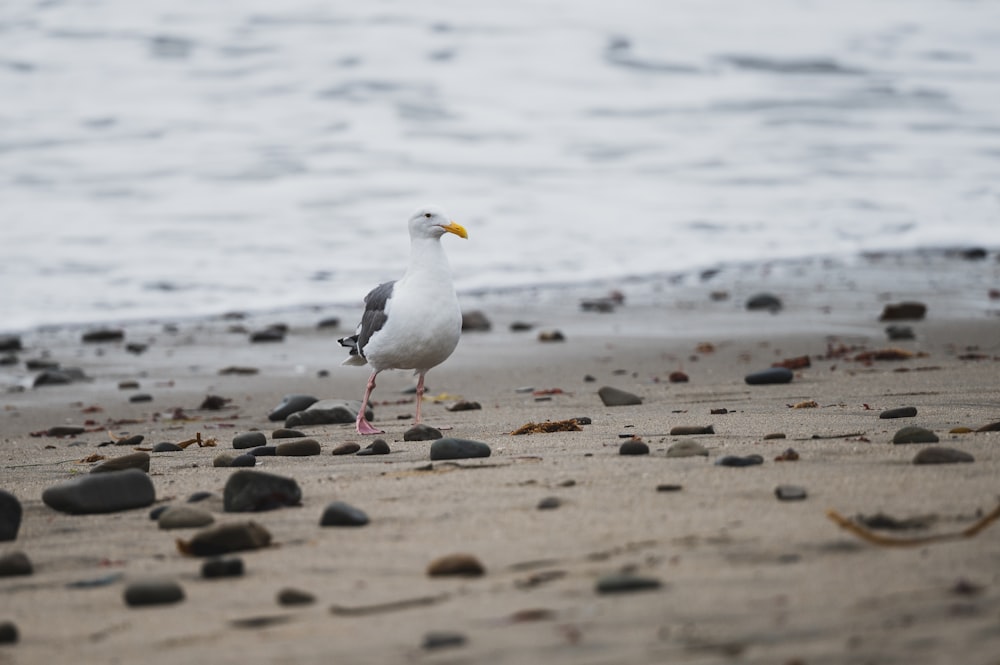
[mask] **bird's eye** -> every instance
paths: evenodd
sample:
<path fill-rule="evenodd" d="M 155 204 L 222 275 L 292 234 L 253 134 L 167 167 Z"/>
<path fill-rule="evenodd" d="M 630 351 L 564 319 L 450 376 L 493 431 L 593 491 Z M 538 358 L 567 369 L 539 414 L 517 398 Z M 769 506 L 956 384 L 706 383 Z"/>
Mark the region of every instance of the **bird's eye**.
<path fill-rule="evenodd" d="M 425 218 L 430 218 L 432 216 L 431 213 L 427 212 L 424 214 Z"/>

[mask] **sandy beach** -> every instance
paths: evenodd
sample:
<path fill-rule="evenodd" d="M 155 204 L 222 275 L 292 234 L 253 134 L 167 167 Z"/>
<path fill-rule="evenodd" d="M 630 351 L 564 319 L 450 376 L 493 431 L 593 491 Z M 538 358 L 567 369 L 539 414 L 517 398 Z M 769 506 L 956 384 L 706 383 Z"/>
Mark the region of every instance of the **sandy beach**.
<path fill-rule="evenodd" d="M 331 455 L 344 442 L 371 443 L 345 424 L 298 427 L 322 446 L 316 457 L 258 457 L 257 470 L 293 478 L 302 490 L 302 505 L 249 514 L 223 512 L 221 496 L 233 469 L 212 466 L 237 434 L 281 428 L 266 416 L 288 394 L 359 400 L 368 370 L 343 366 L 336 338 L 352 331 L 360 309 L 340 308 L 109 326 L 124 331 L 123 341 L 81 343 L 86 326 L 22 332 L 16 364 L 0 366 L 0 488 L 16 496 L 25 511 L 16 540 L 0 543 L 0 557 L 23 551 L 33 573 L 0 578 L 0 621 L 15 624 L 19 640 L 0 646 L 0 663 L 320 663 L 446 662 L 451 663 L 997 663 L 1000 659 L 1000 526 L 993 524 L 972 537 L 912 546 L 881 546 L 837 526 L 826 513 L 918 521 L 917 528 L 875 531 L 889 538 L 907 539 L 960 532 L 996 508 L 998 498 L 1000 431 L 973 431 L 1000 421 L 1000 264 L 994 251 L 979 260 L 948 253 L 871 257 L 852 263 L 813 261 L 746 266 L 704 275 L 505 294 L 465 294 L 462 308 L 485 313 L 492 329 L 465 333 L 455 356 L 429 374 L 425 420 L 448 436 L 488 443 L 491 457 L 430 462 L 431 441 L 403 441 L 413 413 L 409 373 L 384 373 L 375 394 L 375 419 L 392 451 L 386 456 Z M 43 490 L 90 471 L 92 454 L 109 458 L 199 436 L 216 444 L 151 455 L 154 506 L 91 516 L 61 513 L 42 503 Z M 254 520 L 273 535 L 270 547 L 235 553 L 246 565 L 243 576 L 204 580 L 201 558 L 183 555 L 175 545 L 200 529 L 162 530 L 148 515 L 155 506 L 180 504 L 202 490 L 217 525 Z M 895 432 L 911 424 L 934 432 L 941 446 L 972 454 L 974 463 L 916 465 L 912 458 L 929 444 L 892 444 Z M 122 601 L 128 584 L 151 577 L 177 581 L 185 594 L 181 602 L 136 608 Z M 34 387 L 29 358 L 82 369 L 89 381 Z M 474 556 L 486 570 L 476 577 L 429 576 L 430 562 L 455 552 Z M 363 509 L 371 523 L 361 528 L 320 527 L 320 516 L 333 500 Z M 805 355 L 790 384 L 747 385 L 746 375 Z M 656 588 L 600 594 L 597 583 L 618 572 L 659 583 Z M 522 424 L 590 418 L 579 430 L 512 436 Z M 906 301 L 927 305 L 921 320 L 879 321 L 884 305 Z M 597 391 L 607 385 L 641 397 L 640 405 L 605 407 Z M 585 311 L 580 301 L 604 296 L 613 288 L 626 297 L 609 312 Z M 758 292 L 780 297 L 780 312 L 748 311 L 744 303 Z M 282 342 L 250 343 L 249 334 L 280 322 L 288 326 Z M 290 607 L 276 600 L 283 588 L 309 592 L 315 601 Z M 722 457 L 757 454 L 764 463 L 738 469 L 716 464 Z M 695 440 L 708 455 L 668 457 L 672 444 Z M 806 490 L 805 500 L 779 501 L 774 489 L 785 484 Z M 650 454 L 620 455 L 620 445 L 640 437 Z M 915 338 L 889 340 L 884 329 L 892 324 L 910 327 Z M 54 426 L 81 426 L 87 431 L 67 438 L 44 435 Z M 880 412 L 915 406 L 914 417 L 881 420 Z M 138 446 L 100 446 L 101 442 L 142 434 Z M 219 411 L 198 408 L 209 394 L 229 400 Z M 673 427 L 712 427 L 705 434 L 670 434 Z M 459 644 L 427 645 L 428 635 L 442 633 Z M 458 400 L 476 401 L 481 410 L 450 411 Z M 865 353 L 888 350 L 901 359 L 866 359 Z M 333 316 L 340 326 L 317 328 L 317 321 Z M 797 461 L 775 461 L 792 448 Z M 539 341 L 555 330 L 563 341 Z"/>

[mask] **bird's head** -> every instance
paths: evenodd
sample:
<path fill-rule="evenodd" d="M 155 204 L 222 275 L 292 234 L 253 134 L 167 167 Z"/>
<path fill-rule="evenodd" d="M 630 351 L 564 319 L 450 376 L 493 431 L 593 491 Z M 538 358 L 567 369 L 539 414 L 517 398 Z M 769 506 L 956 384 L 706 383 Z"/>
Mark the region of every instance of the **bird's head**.
<path fill-rule="evenodd" d="M 452 233 L 463 238 L 469 238 L 464 227 L 448 219 L 447 215 L 439 207 L 427 206 L 416 211 L 409 220 L 409 229 L 411 237 L 422 237 L 439 238 L 446 233 Z"/>

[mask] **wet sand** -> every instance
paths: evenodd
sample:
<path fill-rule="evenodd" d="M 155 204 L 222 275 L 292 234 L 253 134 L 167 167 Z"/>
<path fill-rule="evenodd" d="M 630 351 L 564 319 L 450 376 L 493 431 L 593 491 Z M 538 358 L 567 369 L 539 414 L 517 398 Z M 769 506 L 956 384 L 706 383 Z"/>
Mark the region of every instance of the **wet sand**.
<path fill-rule="evenodd" d="M 368 370 L 338 366 L 342 353 L 335 341 L 355 323 L 352 309 L 255 315 L 249 318 L 127 324 L 125 341 L 150 344 L 142 355 L 127 352 L 123 343 L 81 344 L 79 328 L 24 332 L 21 360 L 43 356 L 84 370 L 92 381 L 16 391 L 32 379 L 22 364 L 3 368 L 0 487 L 19 497 L 25 513 L 17 541 L 0 543 L 0 554 L 24 551 L 35 565 L 33 575 L 2 578 L 0 620 L 17 624 L 20 642 L 0 647 L 0 662 L 195 662 L 756 663 L 995 663 L 1000 654 L 999 526 L 970 538 L 915 547 L 880 547 L 841 529 L 825 515 L 830 508 L 848 517 L 881 513 L 900 519 L 932 516 L 926 529 L 879 533 L 904 538 L 960 531 L 997 506 L 1000 432 L 949 433 L 1000 421 L 1000 305 L 988 295 L 998 284 L 998 262 L 910 254 L 847 265 L 818 262 L 743 267 L 708 277 L 620 284 L 627 300 L 608 314 L 580 310 L 581 297 L 604 295 L 607 286 L 465 297 L 465 310 L 480 309 L 493 321 L 492 331 L 466 333 L 453 359 L 428 375 L 427 424 L 452 426 L 445 434 L 489 443 L 492 457 L 428 465 L 430 442 L 403 442 L 413 412 L 408 373 L 384 373 L 375 392 L 375 418 L 392 450 L 386 457 L 332 456 L 330 450 L 347 441 L 370 443 L 345 424 L 302 428 L 323 447 L 320 457 L 262 457 L 256 469 L 295 478 L 303 492 L 302 506 L 252 514 L 275 538 L 272 548 L 240 553 L 247 569 L 244 577 L 205 581 L 199 574 L 202 560 L 181 555 L 174 543 L 195 531 L 161 531 L 145 509 L 102 515 L 66 516 L 42 504 L 42 490 L 91 467 L 82 457 L 132 452 L 119 446 L 97 447 L 110 436 L 144 435 L 142 444 L 214 437 L 218 446 L 153 454 L 150 473 L 159 503 L 179 503 L 195 491 L 221 492 L 233 470 L 211 466 L 237 433 L 278 428 L 266 415 L 289 392 L 358 400 Z M 931 429 L 943 445 L 973 454 L 973 464 L 912 465 L 921 444 L 892 445 L 893 433 L 909 424 Z M 177 579 L 187 598 L 176 605 L 132 609 L 121 600 L 126 583 L 149 576 Z M 926 302 L 927 318 L 909 323 L 917 338 L 889 342 L 878 316 L 886 302 Z M 477 557 L 487 570 L 480 578 L 431 578 L 425 572 L 431 560 L 460 551 Z M 787 385 L 749 386 L 743 377 L 781 360 L 805 355 L 811 360 Z M 318 527 L 323 508 L 338 499 L 367 512 L 372 523 L 356 529 Z M 625 571 L 659 579 L 660 589 L 600 595 L 594 585 L 605 575 Z M 510 436 L 521 424 L 589 417 L 581 431 Z M 291 325 L 284 343 L 250 344 L 245 333 L 281 320 Z M 641 396 L 639 406 L 604 407 L 596 392 L 609 385 Z M 786 304 L 779 314 L 745 311 L 745 299 L 766 290 Z M 668 446 L 693 438 L 708 449 L 709 457 L 667 458 Z M 463 646 L 428 650 L 421 644 L 433 630 L 463 634 Z M 317 601 L 304 607 L 282 607 L 275 598 L 284 587 L 307 590 Z M 723 455 L 762 455 L 763 465 L 729 469 L 713 464 Z M 911 352 L 908 359 L 861 362 L 857 354 L 891 347 Z M 69 439 L 32 435 L 56 425 L 85 425 L 89 431 Z M 619 456 L 620 443 L 635 435 L 650 445 L 649 456 Z M 807 489 L 804 501 L 778 501 L 773 490 L 786 483 Z M 70 590 L 68 584 L 120 572 L 121 578 L 106 586 Z M 670 436 L 671 427 L 713 425 L 712 435 Z M 916 406 L 914 418 L 879 420 L 881 410 Z M 209 393 L 231 400 L 221 412 L 197 409 Z M 333 313 L 344 321 L 339 329 L 316 329 L 316 321 Z M 211 503 L 218 524 L 246 520 Z M 480 402 L 482 410 L 447 411 L 459 398 Z M 559 329 L 565 341 L 540 342 L 539 332 Z M 253 367 L 256 375 L 221 375 L 227 367 Z M 799 461 L 774 461 L 788 447 L 798 452 Z M 554 510 L 536 508 L 546 496 L 561 500 Z M 535 324 L 528 332 L 509 331 L 515 320 Z M 129 403 L 135 392 L 149 393 L 152 402 Z M 668 381 L 675 370 L 689 375 L 686 384 Z M 417 608 L 392 605 L 415 598 L 427 601 Z M 118 389 L 125 380 L 138 381 L 138 390 Z"/>

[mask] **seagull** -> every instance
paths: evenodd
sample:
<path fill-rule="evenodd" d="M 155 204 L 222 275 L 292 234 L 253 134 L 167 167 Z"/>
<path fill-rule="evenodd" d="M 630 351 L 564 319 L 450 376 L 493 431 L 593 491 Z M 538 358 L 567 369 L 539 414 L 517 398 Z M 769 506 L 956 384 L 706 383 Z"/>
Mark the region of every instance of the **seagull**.
<path fill-rule="evenodd" d="M 438 207 L 429 206 L 417 210 L 408 220 L 411 248 L 409 264 L 404 274 L 399 280 L 382 283 L 368 293 L 364 300 L 365 309 L 355 335 L 337 340 L 350 351 L 343 365 L 370 365 L 372 370 L 356 420 L 358 434 L 379 434 L 384 432 L 372 426 L 364 416 L 378 374 L 385 369 L 413 369 L 418 377 L 416 392 L 416 424 L 421 423 L 421 406 L 426 372 L 446 360 L 456 348 L 461 334 L 462 316 L 446 256 L 439 240 L 446 232 L 468 238 L 465 228 L 449 219 Z"/>

